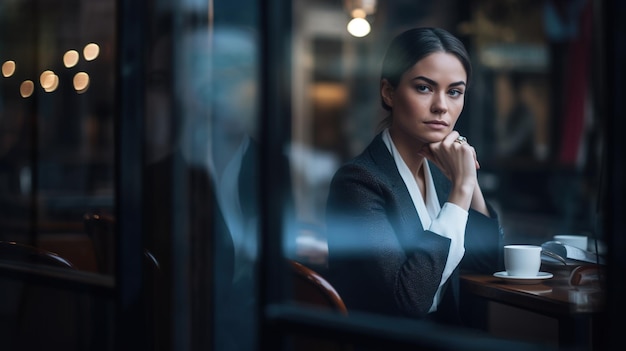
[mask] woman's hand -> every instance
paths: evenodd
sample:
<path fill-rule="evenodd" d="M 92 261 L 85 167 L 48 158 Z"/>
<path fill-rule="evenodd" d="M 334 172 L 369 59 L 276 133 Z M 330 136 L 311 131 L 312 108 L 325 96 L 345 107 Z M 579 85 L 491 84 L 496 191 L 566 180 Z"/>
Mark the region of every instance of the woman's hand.
<path fill-rule="evenodd" d="M 476 153 L 474 148 L 465 141 L 457 141 L 460 135 L 457 131 L 453 131 L 442 140 L 443 141 L 427 144 L 419 151 L 420 155 L 435 163 L 453 183 L 465 181 L 476 178 L 476 171 L 480 166 L 476 158 Z"/>
<path fill-rule="evenodd" d="M 447 177 L 451 180 L 453 188 L 448 200 L 458 205 L 467 210 L 471 206 L 475 188 L 478 188 L 477 177 L 477 171 L 480 167 L 476 157 L 475 149 L 465 141 L 456 140 L 460 137 L 458 131 L 453 131 L 441 141 L 425 145 L 418 153 L 437 165 Z"/>

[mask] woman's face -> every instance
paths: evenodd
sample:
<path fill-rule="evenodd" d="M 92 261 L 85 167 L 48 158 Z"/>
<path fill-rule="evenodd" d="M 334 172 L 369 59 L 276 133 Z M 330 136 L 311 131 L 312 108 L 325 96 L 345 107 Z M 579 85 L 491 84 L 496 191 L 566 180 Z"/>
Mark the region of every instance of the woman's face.
<path fill-rule="evenodd" d="M 384 79 L 381 86 L 381 93 L 385 101 L 392 109 L 392 115 L 391 132 L 395 135 L 403 135 L 409 138 L 422 143 L 430 143 L 440 141 L 452 131 L 463 108 L 467 74 L 460 60 L 452 54 L 441 52 L 437 52 L 424 57 L 402 75 L 400 81 L 395 89 Z"/>

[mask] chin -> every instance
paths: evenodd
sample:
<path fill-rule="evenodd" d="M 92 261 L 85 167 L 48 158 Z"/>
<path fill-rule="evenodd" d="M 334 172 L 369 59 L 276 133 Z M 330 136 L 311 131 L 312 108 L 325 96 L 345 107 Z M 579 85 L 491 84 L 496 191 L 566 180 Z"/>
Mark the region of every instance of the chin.
<path fill-rule="evenodd" d="M 430 133 L 422 138 L 421 139 L 425 141 L 427 143 L 433 143 L 440 142 L 450 133 L 448 132 L 444 132 L 440 133 Z"/>

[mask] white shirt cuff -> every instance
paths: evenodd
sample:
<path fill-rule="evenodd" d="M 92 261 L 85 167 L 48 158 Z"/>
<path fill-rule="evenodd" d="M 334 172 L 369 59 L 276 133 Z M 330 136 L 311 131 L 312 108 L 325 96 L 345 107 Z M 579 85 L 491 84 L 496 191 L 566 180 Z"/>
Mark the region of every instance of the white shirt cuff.
<path fill-rule="evenodd" d="M 450 202 L 446 202 L 443 206 L 436 219 L 431 224 L 429 230 L 434 233 L 451 239 L 451 242 L 448 254 L 448 258 L 442 274 L 442 278 L 431 307 L 430 312 L 436 311 L 440 298 L 441 289 L 458 265 L 463 257 L 465 251 L 464 246 L 464 237 L 468 216 L 468 211 Z"/>

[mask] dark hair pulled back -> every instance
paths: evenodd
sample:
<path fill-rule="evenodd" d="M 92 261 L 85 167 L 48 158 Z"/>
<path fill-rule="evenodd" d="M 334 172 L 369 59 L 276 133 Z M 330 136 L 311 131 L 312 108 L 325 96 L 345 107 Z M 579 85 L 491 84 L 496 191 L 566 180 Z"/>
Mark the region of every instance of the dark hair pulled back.
<path fill-rule="evenodd" d="M 467 84 L 469 85 L 471 74 L 471 63 L 467 52 L 462 42 L 452 34 L 444 29 L 424 27 L 426 28 L 415 28 L 404 31 L 395 37 L 390 44 L 384 57 L 381 72 L 381 80 L 386 79 L 394 88 L 399 84 L 402 75 L 423 58 L 435 52 L 443 52 L 453 54 L 460 60 L 467 74 Z M 381 97 L 381 102 L 384 109 L 391 112 L 391 107 L 387 105 Z"/>

